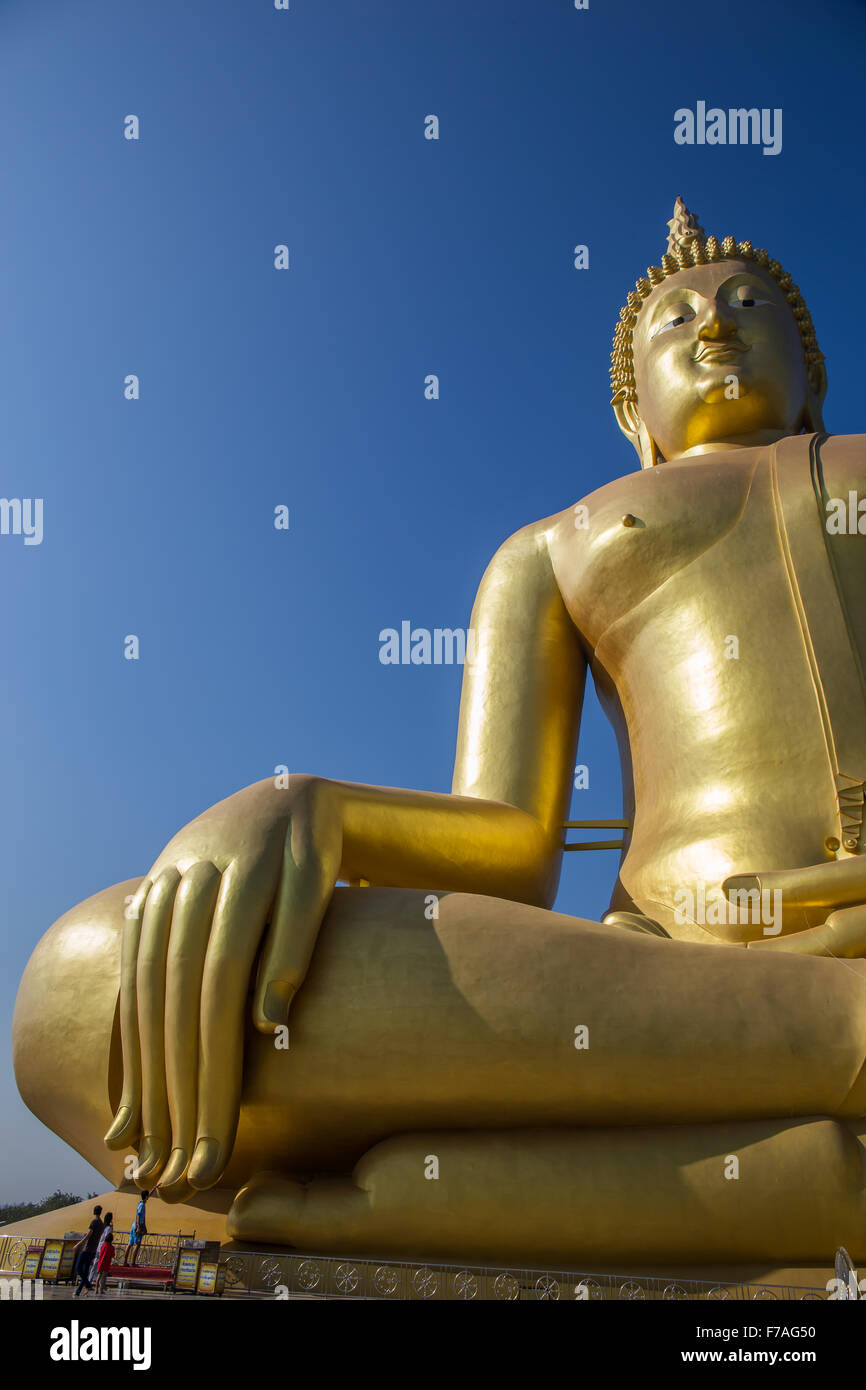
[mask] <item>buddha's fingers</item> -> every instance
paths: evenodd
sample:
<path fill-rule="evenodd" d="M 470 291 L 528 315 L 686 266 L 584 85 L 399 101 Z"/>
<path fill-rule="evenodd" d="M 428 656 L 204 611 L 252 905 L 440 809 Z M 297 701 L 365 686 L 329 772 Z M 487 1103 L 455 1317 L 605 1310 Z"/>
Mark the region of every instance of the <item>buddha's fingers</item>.
<path fill-rule="evenodd" d="M 851 960 L 866 956 L 866 907 L 860 905 L 834 911 L 823 924 L 810 929 L 784 936 L 763 938 L 748 943 L 748 950 L 766 950 Z"/>
<path fill-rule="evenodd" d="M 273 892 L 264 863 L 249 865 L 236 860 L 224 871 L 204 966 L 200 1014 L 197 1125 L 196 1144 L 186 1177 L 193 1188 L 201 1190 L 212 1186 L 219 1180 L 230 1156 L 239 1117 L 247 1001 L 253 964 L 262 935 Z"/>
<path fill-rule="evenodd" d="M 107 1148 L 117 1151 L 137 1143 L 140 1135 L 141 1103 L 141 1061 L 138 1025 L 137 984 L 138 950 L 145 904 L 152 885 L 151 878 L 145 878 L 125 907 L 121 941 L 121 970 L 119 1007 L 123 1068 L 123 1086 L 121 1098 L 113 1122 L 105 1136 Z"/>
<path fill-rule="evenodd" d="M 855 959 L 866 957 L 866 906 L 859 905 L 853 907 L 840 909 L 832 913 L 825 924 L 829 935 L 829 949 L 833 955 L 840 958 Z"/>
<path fill-rule="evenodd" d="M 170 1123 L 166 1086 L 165 1055 L 165 1008 L 166 964 L 175 897 L 180 880 L 180 871 L 172 867 L 162 871 L 155 880 L 146 903 L 139 944 L 137 976 L 138 1020 L 141 1053 L 142 1127 L 142 1142 L 133 1176 L 137 1183 L 152 1182 L 164 1166 L 170 1144 Z"/>
<path fill-rule="evenodd" d="M 221 881 L 220 871 L 210 861 L 198 861 L 184 874 L 175 898 L 166 966 L 165 1003 L 165 1071 L 170 1124 L 171 1149 L 167 1164 L 160 1177 L 159 1196 L 166 1201 L 182 1201 L 193 1190 L 187 1180 L 186 1172 L 194 1148 L 196 1133 L 198 1078 L 199 1018 L 205 959 Z"/>
<path fill-rule="evenodd" d="M 256 983 L 253 1012 L 254 1026 L 264 1034 L 273 1034 L 277 1028 L 286 1024 L 292 998 L 305 979 L 320 927 L 341 871 L 342 823 L 339 801 L 332 785 L 317 783 L 307 787 L 294 800 L 285 841 L 280 878 Z"/>
<path fill-rule="evenodd" d="M 783 911 L 807 907 L 843 908 L 866 902 L 866 858 L 854 858 L 828 862 L 792 870 L 760 872 L 729 877 L 722 885 L 725 892 L 780 892 Z"/>

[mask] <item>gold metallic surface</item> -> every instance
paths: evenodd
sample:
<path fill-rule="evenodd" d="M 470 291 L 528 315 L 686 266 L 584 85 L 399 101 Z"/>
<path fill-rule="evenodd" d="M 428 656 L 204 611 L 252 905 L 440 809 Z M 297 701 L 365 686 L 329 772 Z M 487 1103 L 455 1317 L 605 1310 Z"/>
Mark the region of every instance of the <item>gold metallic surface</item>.
<path fill-rule="evenodd" d="M 613 409 L 643 468 L 604 486 L 574 507 L 516 532 L 491 560 L 472 611 L 477 657 L 465 669 L 452 794 L 380 788 L 305 776 L 258 783 L 223 801 L 176 834 L 141 881 L 115 887 L 69 912 L 37 946 L 20 988 L 15 1021 L 15 1075 L 29 1107 L 116 1183 L 126 1154 L 137 1152 L 136 1181 L 170 1202 L 205 1202 L 207 1189 L 235 1192 L 228 1232 L 248 1240 L 481 1261 L 820 1261 L 838 1244 L 866 1258 L 862 1139 L 866 1106 L 866 858 L 862 857 L 866 742 L 864 537 L 827 531 L 826 500 L 866 491 L 866 439 L 823 434 L 824 364 L 788 276 L 730 239 L 703 254 L 692 216 L 680 207 L 670 234 L 695 245 L 677 261 L 670 250 L 631 308 L 628 345 L 635 389 L 617 391 Z M 604 925 L 551 912 L 564 849 L 565 825 L 587 669 L 618 734 L 624 778 L 622 863 Z M 718 910 L 731 894 L 780 906 L 772 920 Z"/>

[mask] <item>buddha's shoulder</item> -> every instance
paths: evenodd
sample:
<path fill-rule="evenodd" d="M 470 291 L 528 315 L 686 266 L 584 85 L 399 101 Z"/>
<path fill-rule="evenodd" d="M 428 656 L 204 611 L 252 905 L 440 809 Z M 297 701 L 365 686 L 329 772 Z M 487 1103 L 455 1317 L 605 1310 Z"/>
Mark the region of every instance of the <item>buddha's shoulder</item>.
<path fill-rule="evenodd" d="M 539 573 L 555 569 L 557 556 L 579 530 L 592 529 L 592 523 L 599 524 L 611 509 L 623 508 L 647 488 L 646 475 L 638 471 L 610 481 L 560 511 L 528 524 L 515 532 L 501 543 L 487 569 L 500 573 L 508 569 L 535 570 Z"/>
<path fill-rule="evenodd" d="M 561 525 L 564 512 L 527 524 L 512 534 L 500 544 L 489 563 L 485 575 L 486 581 L 500 581 L 510 575 L 516 577 L 532 572 L 542 575 L 551 570 L 551 544 Z"/>
<path fill-rule="evenodd" d="M 866 450 L 866 433 L 859 433 L 855 434 L 829 434 L 818 438 L 822 440 L 821 448 L 834 447 L 840 447 L 844 448 L 851 447 L 861 451 Z"/>
<path fill-rule="evenodd" d="M 820 455 L 823 460 L 831 460 L 855 466 L 866 466 L 866 434 L 855 434 L 851 435 L 831 435 L 821 439 L 820 448 Z"/>

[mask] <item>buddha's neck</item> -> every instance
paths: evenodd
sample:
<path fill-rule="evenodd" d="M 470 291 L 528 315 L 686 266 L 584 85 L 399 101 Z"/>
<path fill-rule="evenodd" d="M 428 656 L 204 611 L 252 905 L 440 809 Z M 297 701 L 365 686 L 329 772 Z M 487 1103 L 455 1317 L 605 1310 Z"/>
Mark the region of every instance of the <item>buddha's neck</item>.
<path fill-rule="evenodd" d="M 790 431 L 774 429 L 756 431 L 750 435 L 739 436 L 735 439 L 729 439 L 703 442 L 681 452 L 672 454 L 669 461 L 712 453 L 716 454 L 733 450 L 766 446 L 788 436 Z"/>

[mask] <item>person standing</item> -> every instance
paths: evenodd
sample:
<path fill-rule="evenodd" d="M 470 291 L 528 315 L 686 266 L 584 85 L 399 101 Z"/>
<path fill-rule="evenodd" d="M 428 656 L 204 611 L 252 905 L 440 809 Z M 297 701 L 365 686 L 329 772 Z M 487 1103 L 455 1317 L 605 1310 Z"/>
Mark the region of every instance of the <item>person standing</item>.
<path fill-rule="evenodd" d="M 75 1293 L 75 1297 L 79 1296 L 84 1288 L 91 1291 L 93 1287 L 89 1277 L 90 1267 L 96 1253 L 104 1226 L 101 1216 L 102 1210 L 101 1205 L 96 1205 L 93 1210 L 94 1216 L 87 1233 L 74 1248 L 77 1253 L 75 1272 L 79 1281 Z"/>
<path fill-rule="evenodd" d="M 147 1234 L 146 1223 L 146 1204 L 150 1194 L 147 1190 L 143 1190 L 137 1207 L 124 1260 L 124 1265 L 132 1264 L 133 1266 L 137 1264 L 141 1248 L 142 1238 Z"/>
<path fill-rule="evenodd" d="M 109 1211 L 105 1213 L 103 1218 L 104 1225 L 89 1273 L 89 1277 L 91 1281 L 95 1280 L 98 1268 L 98 1263 L 100 1254 L 106 1240 L 110 1235 L 113 1240 L 113 1213 Z"/>
<path fill-rule="evenodd" d="M 102 1294 L 105 1288 L 105 1282 L 111 1267 L 114 1251 L 113 1233 L 108 1232 L 101 1244 L 97 1260 L 97 1271 L 95 1289 L 95 1294 L 98 1296 Z"/>

